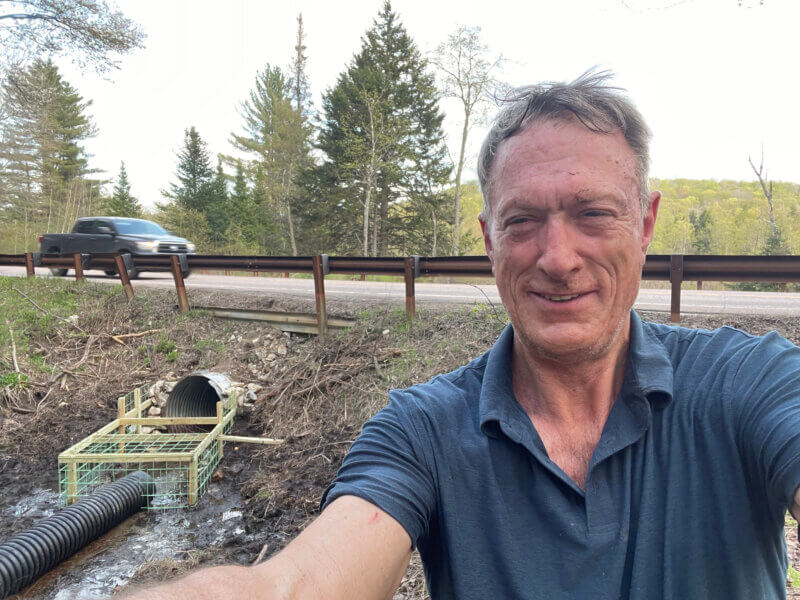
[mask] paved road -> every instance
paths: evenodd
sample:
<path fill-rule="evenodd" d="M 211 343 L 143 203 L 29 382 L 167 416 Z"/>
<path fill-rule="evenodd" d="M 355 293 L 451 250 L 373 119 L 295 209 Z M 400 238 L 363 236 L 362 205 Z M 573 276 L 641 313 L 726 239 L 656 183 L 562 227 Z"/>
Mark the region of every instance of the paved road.
<path fill-rule="evenodd" d="M 681 299 L 682 312 L 778 315 L 800 316 L 800 294 L 796 293 L 683 290 Z M 313 298 L 313 281 L 309 279 L 291 279 L 265 277 L 208 275 L 194 274 L 186 280 L 187 288 L 236 291 L 262 294 L 285 295 Z M 444 303 L 470 304 L 489 300 L 494 303 L 501 302 L 495 285 L 481 285 L 430 283 L 416 283 L 416 300 L 418 305 L 435 302 Z M 405 295 L 403 282 L 370 282 L 335 280 L 326 280 L 326 294 L 330 299 L 353 300 L 360 297 L 371 300 L 402 304 Z M 669 311 L 670 299 L 669 289 L 642 289 L 639 294 L 635 307 L 641 310 Z M 133 286 L 174 287 L 171 275 L 163 273 L 143 273 Z M 24 269 L 15 267 L 0 267 L 0 275 L 24 276 Z M 117 281 L 106 277 L 98 272 L 89 272 L 88 276 L 95 281 L 113 284 Z"/>

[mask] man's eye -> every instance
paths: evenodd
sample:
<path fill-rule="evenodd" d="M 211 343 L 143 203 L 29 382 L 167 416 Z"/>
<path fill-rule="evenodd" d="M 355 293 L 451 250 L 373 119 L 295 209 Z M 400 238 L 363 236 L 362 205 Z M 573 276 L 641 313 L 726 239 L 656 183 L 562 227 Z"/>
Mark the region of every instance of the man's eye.
<path fill-rule="evenodd" d="M 596 218 L 597 217 L 607 217 L 611 215 L 608 211 L 598 210 L 590 210 L 582 212 L 583 216 Z"/>

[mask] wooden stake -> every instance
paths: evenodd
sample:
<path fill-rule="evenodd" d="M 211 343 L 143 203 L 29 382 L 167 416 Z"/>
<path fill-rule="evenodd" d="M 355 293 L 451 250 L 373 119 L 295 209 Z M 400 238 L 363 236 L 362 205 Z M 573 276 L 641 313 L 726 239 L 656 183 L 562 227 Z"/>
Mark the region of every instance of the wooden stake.
<path fill-rule="evenodd" d="M 222 425 L 224 413 L 222 400 L 216 403 L 216 411 L 218 426 Z M 218 456 L 220 460 L 223 457 L 224 449 L 224 441 L 220 436 L 217 441 L 218 447 Z"/>
<path fill-rule="evenodd" d="M 680 322 L 680 306 L 681 284 L 683 280 L 683 255 L 672 255 L 670 262 L 671 303 L 670 322 Z"/>
<path fill-rule="evenodd" d="M 67 504 L 73 504 L 77 499 L 78 489 L 77 466 L 75 461 L 73 460 L 67 462 Z"/>
<path fill-rule="evenodd" d="M 181 270 L 179 257 L 176 255 L 172 255 L 171 260 L 171 268 L 178 298 L 179 310 L 182 314 L 189 310 L 189 304 L 184 279 Z"/>
<path fill-rule="evenodd" d="M 415 298 L 414 257 L 406 257 L 404 261 L 405 273 L 404 272 L 406 299 L 406 313 L 408 322 L 411 323 L 415 316 Z"/>
<path fill-rule="evenodd" d="M 125 264 L 121 255 L 117 254 L 114 258 L 117 271 L 121 281 L 126 296 L 129 302 L 134 298 L 134 291 L 131 284 Z"/>
<path fill-rule="evenodd" d="M 141 397 L 141 391 L 138 387 L 134 391 L 134 401 L 137 420 L 142 418 Z M 136 433 L 141 435 L 141 425 L 137 423 L 136 428 Z"/>
<path fill-rule="evenodd" d="M 80 281 L 84 279 L 82 256 L 80 253 L 74 253 L 73 257 L 75 276 L 76 281 Z"/>
<path fill-rule="evenodd" d="M 315 255 L 312 259 L 312 266 L 315 289 L 315 293 L 319 335 L 322 336 L 327 333 L 327 315 L 325 298 L 324 279 L 324 275 L 321 255 Z"/>
<path fill-rule="evenodd" d="M 32 252 L 25 253 L 26 269 L 26 273 L 29 278 L 35 276 L 35 271 L 33 257 Z"/>

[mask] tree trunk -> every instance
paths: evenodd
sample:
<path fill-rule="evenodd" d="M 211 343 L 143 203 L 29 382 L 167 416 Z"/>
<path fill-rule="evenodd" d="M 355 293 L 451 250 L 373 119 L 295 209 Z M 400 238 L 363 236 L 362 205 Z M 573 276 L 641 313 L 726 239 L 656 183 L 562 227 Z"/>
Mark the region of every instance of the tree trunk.
<path fill-rule="evenodd" d="M 298 252 L 296 243 L 292 217 L 291 204 L 290 200 L 286 199 L 285 203 L 286 207 L 289 235 L 291 248 L 293 256 L 297 256 Z"/>
<path fill-rule="evenodd" d="M 458 162 L 456 171 L 454 195 L 454 230 L 452 252 L 453 256 L 459 256 L 460 205 L 461 185 L 461 179 L 465 157 L 465 151 L 468 134 L 469 122 L 470 114 L 468 109 L 465 105 L 465 118 L 462 133 L 462 137 Z"/>
<path fill-rule="evenodd" d="M 372 189 L 370 184 L 367 185 L 363 213 L 363 249 L 362 253 L 365 257 L 369 255 L 368 252 L 369 244 L 368 246 L 369 232 L 369 219 L 371 196 Z"/>
<path fill-rule="evenodd" d="M 433 235 L 432 252 L 432 256 L 437 256 L 438 229 L 438 222 L 436 212 L 432 207 Z"/>

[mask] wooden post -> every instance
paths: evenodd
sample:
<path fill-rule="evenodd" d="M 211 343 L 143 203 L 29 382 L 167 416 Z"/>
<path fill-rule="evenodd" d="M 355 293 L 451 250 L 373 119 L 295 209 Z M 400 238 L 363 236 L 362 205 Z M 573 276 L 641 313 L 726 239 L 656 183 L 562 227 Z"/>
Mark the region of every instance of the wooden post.
<path fill-rule="evenodd" d="M 290 276 L 290 272 L 284 272 L 284 278 L 289 278 Z"/>
<path fill-rule="evenodd" d="M 114 258 L 117 271 L 121 281 L 126 296 L 129 302 L 134 298 L 134 293 L 123 258 L 121 254 L 117 254 Z"/>
<path fill-rule="evenodd" d="M 171 255 L 171 268 L 178 298 L 179 310 L 182 314 L 189 310 L 189 304 L 183 276 L 181 271 L 179 257 L 176 255 Z"/>
<path fill-rule="evenodd" d="M 75 460 L 72 459 L 67 462 L 67 505 L 71 504 L 77 501 L 78 487 L 77 466 Z"/>
<path fill-rule="evenodd" d="M 361 273 L 360 276 L 360 281 L 364 282 L 365 280 L 366 282 L 366 273 Z"/>
<path fill-rule="evenodd" d="M 312 259 L 312 265 L 315 289 L 316 306 L 318 325 L 318 332 L 321 336 L 327 334 L 327 317 L 325 297 L 323 264 L 321 255 L 315 255 Z"/>
<path fill-rule="evenodd" d="M 222 400 L 216 403 L 216 412 L 218 424 L 221 425 L 223 420 L 224 413 Z M 224 445 L 224 441 L 218 437 L 218 456 L 220 459 L 223 457 Z"/>
<path fill-rule="evenodd" d="M 82 260 L 82 255 L 79 253 L 74 253 L 73 256 L 75 275 L 76 281 L 80 281 L 84 279 L 83 265 Z"/>
<path fill-rule="evenodd" d="M 680 304 L 681 284 L 683 280 L 683 255 L 671 255 L 670 266 L 671 299 L 670 318 L 670 322 L 680 322 Z"/>
<path fill-rule="evenodd" d="M 134 401 L 136 413 L 136 418 L 142 418 L 141 409 L 141 388 L 136 388 L 133 393 L 134 393 Z M 136 433 L 141 435 L 141 425 L 137 424 L 136 427 Z"/>
<path fill-rule="evenodd" d="M 697 281 L 697 285 L 696 289 L 698 290 L 702 290 L 703 288 L 703 281 Z"/>
<path fill-rule="evenodd" d="M 35 271 L 33 257 L 33 253 L 29 252 L 25 254 L 26 268 L 27 277 L 35 277 Z"/>
<path fill-rule="evenodd" d="M 405 281 L 406 303 L 406 313 L 408 322 L 411 323 L 415 316 L 415 267 L 414 269 L 415 263 L 414 257 L 406 257 L 404 261 L 405 270 L 404 277 Z"/>
<path fill-rule="evenodd" d="M 189 502 L 190 506 L 194 506 L 198 500 L 198 457 L 193 455 L 189 465 L 188 482 Z"/>
<path fill-rule="evenodd" d="M 118 418 L 120 421 L 125 418 L 125 397 L 118 397 Z M 118 453 L 123 454 L 125 445 L 123 441 L 120 441 L 118 445 Z M 125 434 L 125 424 L 120 424 L 118 431 L 119 436 Z"/>

